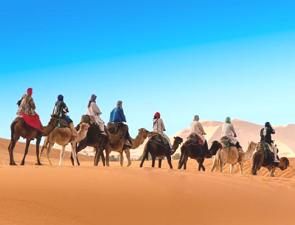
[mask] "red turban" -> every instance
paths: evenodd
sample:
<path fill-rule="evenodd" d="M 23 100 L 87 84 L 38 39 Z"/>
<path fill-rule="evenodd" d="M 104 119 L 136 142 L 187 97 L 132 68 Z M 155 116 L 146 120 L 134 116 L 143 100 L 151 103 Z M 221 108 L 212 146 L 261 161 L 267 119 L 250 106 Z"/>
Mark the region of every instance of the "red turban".
<path fill-rule="evenodd" d="M 157 111 L 154 115 L 155 120 L 156 119 L 159 119 L 161 116 L 162 115 L 158 112 Z"/>
<path fill-rule="evenodd" d="M 31 96 L 33 93 L 33 89 L 32 88 L 28 88 L 27 90 L 27 94 Z"/>

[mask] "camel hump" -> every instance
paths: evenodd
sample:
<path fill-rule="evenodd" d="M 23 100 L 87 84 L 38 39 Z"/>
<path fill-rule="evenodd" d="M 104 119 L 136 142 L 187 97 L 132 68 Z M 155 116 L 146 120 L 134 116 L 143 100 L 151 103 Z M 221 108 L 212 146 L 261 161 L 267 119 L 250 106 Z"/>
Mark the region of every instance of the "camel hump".
<path fill-rule="evenodd" d="M 166 138 L 162 135 L 157 133 L 153 133 L 149 141 L 154 142 L 161 145 L 167 146 L 169 148 L 170 148 L 169 145 L 170 146 Z"/>
<path fill-rule="evenodd" d="M 202 146 L 204 143 L 203 139 L 198 135 L 194 133 L 193 133 L 189 135 L 187 139 L 187 144 L 196 144 Z"/>
<path fill-rule="evenodd" d="M 128 126 L 126 124 L 122 123 L 108 123 L 107 125 L 107 129 L 110 134 L 117 134 L 122 133 L 120 134 L 125 135 L 128 131 Z"/>

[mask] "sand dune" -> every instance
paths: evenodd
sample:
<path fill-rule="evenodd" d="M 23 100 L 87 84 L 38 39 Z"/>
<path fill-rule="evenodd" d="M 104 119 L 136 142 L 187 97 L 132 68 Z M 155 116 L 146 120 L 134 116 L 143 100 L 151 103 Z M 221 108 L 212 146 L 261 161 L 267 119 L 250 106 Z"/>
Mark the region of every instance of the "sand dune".
<path fill-rule="evenodd" d="M 232 175 L 228 174 L 227 169 L 224 174 L 207 172 L 203 173 L 198 172 L 194 161 L 189 161 L 188 171 L 168 170 L 165 161 L 163 169 L 151 169 L 149 160 L 142 169 L 138 168 L 138 162 L 134 162 L 131 168 L 120 168 L 117 162 L 111 163 L 111 168 L 92 167 L 92 158 L 80 156 L 83 165 L 78 168 L 71 167 L 68 159 L 69 153 L 64 167 L 60 168 L 56 166 L 51 167 L 44 161 L 45 165 L 41 167 L 34 166 L 35 160 L 33 145 L 28 156 L 28 166 L 8 167 L 7 141 L 0 139 L 0 172 L 1 180 L 0 191 L 0 225 L 94 225 L 98 224 L 111 225 L 131 225 L 135 224 L 146 225 L 154 224 L 161 225 L 251 225 L 291 225 L 295 224 L 295 217 L 293 216 L 295 191 L 294 166 L 283 172 L 278 171 L 276 179 L 267 176 L 266 170 L 262 170 L 257 178 L 249 175 L 250 163 L 246 164 L 246 175 L 242 176 L 237 173 Z M 16 150 L 16 162 L 21 161 L 24 145 L 18 144 Z M 54 165 L 57 165 L 58 151 L 53 151 Z M 207 169 L 210 165 L 210 159 L 206 163 Z M 175 167 L 178 162 L 174 162 Z"/>

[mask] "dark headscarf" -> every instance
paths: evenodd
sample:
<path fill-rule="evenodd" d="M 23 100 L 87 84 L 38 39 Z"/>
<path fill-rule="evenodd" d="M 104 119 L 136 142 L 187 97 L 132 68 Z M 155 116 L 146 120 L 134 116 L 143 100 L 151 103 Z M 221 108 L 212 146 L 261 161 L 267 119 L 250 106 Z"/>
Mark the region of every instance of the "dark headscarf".
<path fill-rule="evenodd" d="M 93 94 L 90 99 L 88 104 L 88 108 L 89 108 L 92 102 L 96 102 L 97 96 Z"/>
<path fill-rule="evenodd" d="M 59 101 L 63 101 L 64 100 L 64 96 L 62 95 L 58 95 L 57 100 Z"/>

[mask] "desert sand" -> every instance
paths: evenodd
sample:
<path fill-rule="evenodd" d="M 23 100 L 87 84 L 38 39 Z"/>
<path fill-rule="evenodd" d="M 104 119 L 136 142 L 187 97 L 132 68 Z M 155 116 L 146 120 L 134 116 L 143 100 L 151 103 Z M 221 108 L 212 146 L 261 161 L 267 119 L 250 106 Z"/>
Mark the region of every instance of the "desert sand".
<path fill-rule="evenodd" d="M 291 167 L 283 172 L 278 171 L 275 178 L 268 177 L 268 172 L 264 168 L 257 177 L 250 176 L 250 162 L 246 166 L 246 174 L 241 176 L 238 172 L 230 176 L 227 169 L 224 174 L 207 172 L 197 172 L 195 161 L 189 160 L 189 167 L 188 171 L 168 170 L 165 161 L 162 169 L 150 169 L 151 162 L 147 161 L 144 168 L 139 168 L 139 162 L 133 162 L 132 168 L 120 168 L 118 162 L 112 162 L 110 168 L 105 168 L 101 166 L 94 168 L 90 157 L 80 156 L 82 166 L 74 168 L 69 165 L 69 153 L 67 153 L 64 167 L 59 168 L 57 159 L 59 152 L 54 150 L 52 155 L 55 166 L 51 167 L 43 157 L 44 166 L 40 167 L 34 165 L 35 161 L 35 150 L 33 145 L 30 149 L 26 166 L 8 167 L 7 140 L 0 139 L 0 175 L 1 179 L 0 192 L 0 225 L 110 225 L 148 225 L 152 224 L 163 225 L 277 225 L 295 225 L 295 211 L 295 170 L 293 166 L 295 160 L 291 159 Z M 18 144 L 15 155 L 16 161 L 20 162 L 24 148 L 23 144 Z M 208 171 L 212 160 L 207 160 L 206 166 Z M 177 162 L 173 162 L 176 168 Z"/>

